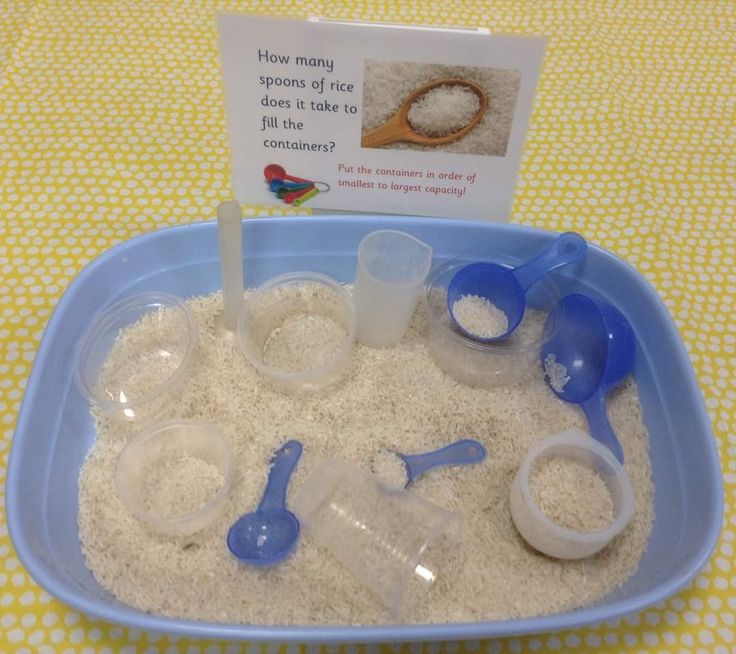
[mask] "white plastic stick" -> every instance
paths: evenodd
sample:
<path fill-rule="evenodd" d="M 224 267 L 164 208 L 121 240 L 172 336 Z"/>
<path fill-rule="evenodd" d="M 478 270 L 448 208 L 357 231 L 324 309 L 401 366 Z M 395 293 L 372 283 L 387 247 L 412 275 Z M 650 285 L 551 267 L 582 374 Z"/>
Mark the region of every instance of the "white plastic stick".
<path fill-rule="evenodd" d="M 227 201 L 219 204 L 217 209 L 218 217 L 218 229 L 221 264 L 221 274 L 224 310 L 223 319 L 224 326 L 231 331 L 236 331 L 238 315 L 243 301 L 244 291 L 242 250 L 241 211 L 238 201 Z"/>

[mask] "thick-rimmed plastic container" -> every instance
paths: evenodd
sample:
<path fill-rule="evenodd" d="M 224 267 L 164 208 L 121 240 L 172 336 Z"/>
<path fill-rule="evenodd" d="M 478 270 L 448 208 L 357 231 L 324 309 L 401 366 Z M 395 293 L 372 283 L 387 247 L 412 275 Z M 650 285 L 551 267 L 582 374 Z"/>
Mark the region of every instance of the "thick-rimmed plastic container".
<path fill-rule="evenodd" d="M 172 420 L 157 424 L 138 434 L 123 448 L 116 463 L 114 482 L 117 495 L 129 511 L 152 529 L 168 536 L 187 536 L 203 529 L 216 519 L 226 500 L 234 478 L 235 464 L 234 451 L 228 438 L 219 428 L 208 422 L 192 420 Z M 158 512 L 146 506 L 149 475 L 162 475 L 154 469 L 159 466 L 169 471 L 176 470 L 172 466 L 185 459 L 193 459 L 214 467 L 222 480 L 221 485 L 199 505 L 186 511 Z M 204 480 L 195 476 L 183 479 L 180 471 L 171 486 L 178 486 L 167 491 L 167 498 L 173 506 L 188 505 L 187 496 Z"/>
<path fill-rule="evenodd" d="M 281 275 L 269 280 L 247 297 L 240 312 L 237 331 L 240 348 L 244 355 L 266 380 L 276 387 L 291 392 L 312 392 L 320 390 L 339 381 L 348 369 L 355 341 L 357 320 L 353 301 L 343 287 L 334 279 L 324 274 L 312 272 L 295 272 Z M 269 340 L 284 324 L 287 319 L 298 316 L 317 316 L 329 319 L 340 325 L 344 331 L 344 338 L 337 348 L 317 367 L 295 370 L 283 369 L 269 364 L 264 357 Z M 309 348 L 310 343 L 304 343 L 303 348 Z"/>
<path fill-rule="evenodd" d="M 634 372 L 645 422 L 650 434 L 655 519 L 648 545 L 636 572 L 622 586 L 596 604 L 553 615 L 519 619 L 437 624 L 419 624 L 295 626 L 206 622 L 148 614 L 118 601 L 99 585 L 85 565 L 77 530 L 77 482 L 79 470 L 96 437 L 88 403 L 72 382 L 72 348 L 101 305 L 138 293 L 160 289 L 183 297 L 214 292 L 221 286 L 216 222 L 209 222 L 159 230 L 122 243 L 96 259 L 70 284 L 50 320 L 36 357 L 17 422 L 8 469 L 6 508 L 9 531 L 21 562 L 40 585 L 64 602 L 93 617 L 151 631 L 210 638 L 302 643 L 389 642 L 490 638 L 564 629 L 615 619 L 663 600 L 689 583 L 713 551 L 721 526 L 723 505 L 721 469 L 709 419 L 685 349 L 667 309 L 650 284 L 635 269 L 602 248 L 590 244 L 584 265 L 573 277 L 562 271 L 554 277 L 561 294 L 578 292 L 596 295 L 618 307 L 630 322 L 638 339 Z M 522 226 L 455 220 L 369 215 L 365 216 L 287 217 L 243 221 L 245 277 L 254 287 L 279 274 L 310 268 L 345 282 L 354 280 L 357 246 L 365 235 L 380 228 L 407 231 L 431 246 L 438 260 L 460 256 L 466 259 L 508 257 L 523 261 L 551 244 L 556 234 Z"/>
<path fill-rule="evenodd" d="M 562 559 L 577 559 L 590 556 L 601 550 L 625 528 L 633 515 L 635 508 L 633 490 L 625 470 L 608 448 L 578 429 L 570 429 L 542 440 L 529 449 L 512 483 L 510 495 L 510 507 L 512 518 L 519 532 L 531 546 L 549 556 Z M 562 457 L 587 467 L 599 475 L 606 485 L 613 502 L 613 521 L 605 528 L 590 532 L 583 532 L 563 527 L 547 516 L 534 500 L 529 483 L 529 478 L 533 464 L 554 457 Z"/>
<path fill-rule="evenodd" d="M 168 412 L 175 412 L 175 401 L 189 371 L 198 340 L 198 327 L 193 313 L 181 298 L 167 292 L 155 291 L 132 296 L 114 303 L 93 318 L 88 328 L 80 338 L 75 366 L 75 379 L 80 390 L 90 401 L 115 418 L 140 424 L 157 418 Z M 139 338 L 135 348 L 135 356 L 121 349 L 120 335 L 127 328 L 139 323 L 145 323 L 147 327 L 145 338 Z"/>
<path fill-rule="evenodd" d="M 448 310 L 447 295 L 448 286 L 456 273 L 472 263 L 483 260 L 512 267 L 521 263 L 508 256 L 495 256 L 493 260 L 465 257 L 456 257 L 444 260 L 434 267 L 428 277 L 424 295 L 424 303 L 427 313 L 427 334 L 429 350 L 437 365 L 457 380 L 474 387 L 486 388 L 527 381 L 537 370 L 540 349 L 544 340 L 543 333 L 545 317 L 554 307 L 560 296 L 553 273 L 531 286 L 526 293 L 526 311 L 517 329 L 506 338 L 490 342 L 481 342 L 460 333 Z"/>
<path fill-rule="evenodd" d="M 369 472 L 351 462 L 340 459 L 329 459 L 320 463 L 299 488 L 294 501 L 294 510 L 305 532 L 330 551 L 363 585 L 380 599 L 396 620 L 409 614 L 425 601 L 444 576 L 451 578 L 462 562 L 461 515 L 438 506 L 404 489 L 391 487 Z"/>

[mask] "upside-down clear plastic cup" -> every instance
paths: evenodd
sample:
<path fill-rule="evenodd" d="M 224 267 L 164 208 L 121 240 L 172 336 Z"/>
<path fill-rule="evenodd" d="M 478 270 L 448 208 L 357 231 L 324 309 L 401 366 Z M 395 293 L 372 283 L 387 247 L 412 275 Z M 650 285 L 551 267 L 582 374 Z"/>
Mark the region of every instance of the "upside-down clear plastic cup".
<path fill-rule="evenodd" d="M 116 492 L 121 501 L 132 514 L 155 531 L 171 536 L 187 536 L 205 528 L 216 519 L 224 505 L 234 478 L 235 462 L 233 448 L 227 436 L 214 425 L 203 421 L 187 420 L 172 420 L 154 425 L 133 438 L 122 450 L 117 460 L 114 480 Z M 156 491 L 150 487 L 151 476 L 162 475 L 161 469 L 171 466 L 186 459 L 195 460 L 201 465 L 205 464 L 209 473 L 216 471 L 221 480 L 208 496 L 193 507 L 190 496 L 205 480 L 200 477 L 180 478 L 180 471 L 166 492 L 166 498 L 172 507 L 164 511 L 147 506 L 147 497 Z M 177 506 L 184 506 L 186 510 L 178 510 Z"/>
<path fill-rule="evenodd" d="M 448 309 L 447 298 L 448 287 L 456 272 L 480 259 L 463 258 L 459 257 L 446 260 L 437 265 L 429 274 L 424 295 L 424 302 L 427 315 L 427 327 L 428 349 L 434 360 L 441 369 L 459 381 L 474 387 L 486 388 L 530 381 L 538 371 L 539 354 L 544 338 L 544 321 L 559 299 L 559 293 L 554 283 L 548 277 L 540 280 L 530 287 L 526 293 L 526 310 L 524 316 L 516 330 L 506 338 L 490 342 L 481 342 L 463 335 L 456 327 Z M 492 262 L 511 267 L 517 264 L 517 260 L 498 257 Z"/>
<path fill-rule="evenodd" d="M 454 569 L 461 563 L 461 514 L 441 508 L 408 491 L 389 487 L 369 472 L 350 462 L 339 459 L 330 459 L 322 462 L 299 488 L 294 504 L 294 510 L 306 534 L 328 549 L 363 585 L 377 596 L 397 620 L 417 609 L 441 578 L 452 579 Z"/>
<path fill-rule="evenodd" d="M 356 314 L 352 299 L 338 281 L 324 274 L 313 272 L 292 272 L 272 278 L 246 297 L 238 319 L 238 340 L 242 353 L 267 381 L 279 389 L 294 392 L 308 392 L 320 390 L 340 380 L 348 369 L 355 340 L 356 328 Z M 334 322 L 342 328 L 344 335 L 325 359 L 312 367 L 294 370 L 270 364 L 265 356 L 270 338 L 280 330 L 288 319 L 302 316 L 323 318 Z M 300 343 L 299 349 L 308 350 L 311 343 Z"/>
<path fill-rule="evenodd" d="M 581 430 L 570 429 L 543 440 L 530 448 L 512 483 L 510 495 L 510 507 L 512 518 L 520 534 L 532 547 L 549 556 L 561 559 L 577 559 L 590 556 L 601 550 L 626 527 L 634 513 L 634 494 L 626 472 L 610 450 Z M 590 532 L 579 531 L 561 526 L 548 517 L 534 500 L 529 484 L 529 478 L 532 467 L 536 462 L 553 457 L 563 457 L 590 468 L 602 478 L 612 498 L 614 509 L 613 521 L 603 529 Z"/>
<path fill-rule="evenodd" d="M 181 298 L 165 292 L 150 292 L 129 297 L 113 304 L 96 317 L 80 340 L 75 369 L 75 379 L 82 394 L 107 414 L 120 420 L 134 422 L 138 426 L 164 416 L 175 417 L 176 399 L 190 371 L 198 340 L 198 326 L 193 313 Z"/>
<path fill-rule="evenodd" d="M 362 343 L 374 347 L 387 347 L 399 341 L 406 331 L 413 315 L 420 292 L 431 266 L 432 248 L 418 239 L 405 232 L 394 230 L 377 230 L 363 238 L 358 249 L 354 298 L 358 319 L 357 339 Z"/>

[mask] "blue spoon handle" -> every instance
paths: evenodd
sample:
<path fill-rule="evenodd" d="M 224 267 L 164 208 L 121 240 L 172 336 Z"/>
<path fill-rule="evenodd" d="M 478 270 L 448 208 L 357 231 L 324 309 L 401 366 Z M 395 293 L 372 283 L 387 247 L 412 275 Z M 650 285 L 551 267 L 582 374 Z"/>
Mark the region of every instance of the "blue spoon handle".
<path fill-rule="evenodd" d="M 430 469 L 440 467 L 452 465 L 464 465 L 476 463 L 483 460 L 486 455 L 486 451 L 482 444 L 475 440 L 469 439 L 463 439 L 437 450 L 423 454 L 411 455 L 398 455 L 404 460 L 407 470 L 408 485 L 419 476 Z"/>
<path fill-rule="evenodd" d="M 591 435 L 610 450 L 619 462 L 623 465 L 624 461 L 624 455 L 622 447 L 610 424 L 606 413 L 604 393 L 600 390 L 580 404 L 587 418 Z"/>
<path fill-rule="evenodd" d="M 582 236 L 574 232 L 566 232 L 557 237 L 551 247 L 533 259 L 517 267 L 512 271 L 524 292 L 536 281 L 548 273 L 562 266 L 576 262 L 584 257 L 587 249 L 587 243 Z"/>
<path fill-rule="evenodd" d="M 260 510 L 279 508 L 286 508 L 286 493 L 290 477 L 301 455 L 303 447 L 299 441 L 292 440 L 287 442 L 278 450 L 273 455 L 266 488 L 258 508 Z"/>

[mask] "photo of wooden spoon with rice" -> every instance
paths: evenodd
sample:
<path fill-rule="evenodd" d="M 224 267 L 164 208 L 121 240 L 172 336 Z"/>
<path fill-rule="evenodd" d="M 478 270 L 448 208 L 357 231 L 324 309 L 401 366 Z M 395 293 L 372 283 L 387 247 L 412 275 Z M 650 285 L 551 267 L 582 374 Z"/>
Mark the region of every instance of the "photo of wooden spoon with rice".
<path fill-rule="evenodd" d="M 483 116 L 488 106 L 488 100 L 484 90 L 476 83 L 461 78 L 449 78 L 434 81 L 422 86 L 409 95 L 395 114 L 382 125 L 363 135 L 361 142 L 362 147 L 372 148 L 400 141 L 407 141 L 430 146 L 438 146 L 458 140 L 474 129 Z"/>
<path fill-rule="evenodd" d="M 438 152 L 504 157 L 507 151 L 521 82 L 521 71 L 505 68 L 460 66 L 415 62 L 366 60 L 364 64 L 361 123 L 361 144 L 362 148 Z"/>

